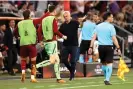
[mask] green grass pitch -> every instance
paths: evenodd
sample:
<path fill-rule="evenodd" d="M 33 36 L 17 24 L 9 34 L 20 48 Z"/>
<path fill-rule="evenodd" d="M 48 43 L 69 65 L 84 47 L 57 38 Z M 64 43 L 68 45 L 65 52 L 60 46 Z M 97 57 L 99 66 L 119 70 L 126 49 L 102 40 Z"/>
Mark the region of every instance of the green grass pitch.
<path fill-rule="evenodd" d="M 111 78 L 111 83 L 114 85 L 104 85 L 103 81 L 104 79 L 104 77 L 103 76 L 97 77 L 81 78 L 75 78 L 75 80 L 71 81 L 68 80 L 68 78 L 62 78 L 66 80 L 66 83 L 62 84 L 56 83 L 56 79 L 55 78 L 47 79 L 37 79 L 40 81 L 37 83 L 31 83 L 29 79 L 26 79 L 25 83 L 21 83 L 20 80 L 21 79 L 12 79 L 4 80 L 0 80 L 0 89 L 133 89 L 133 70 L 131 69 L 130 68 L 130 72 L 125 75 L 126 80 L 124 83 L 122 80 L 118 79 L 118 78 L 115 74 L 117 73 L 113 73 L 113 76 Z M 0 77 L 2 77 L 1 75 Z"/>

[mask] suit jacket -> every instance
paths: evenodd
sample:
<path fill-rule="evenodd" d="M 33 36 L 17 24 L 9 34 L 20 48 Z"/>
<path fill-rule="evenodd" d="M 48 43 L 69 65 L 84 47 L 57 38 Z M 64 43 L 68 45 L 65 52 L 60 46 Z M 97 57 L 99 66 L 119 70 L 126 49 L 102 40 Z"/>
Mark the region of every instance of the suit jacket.
<path fill-rule="evenodd" d="M 11 28 L 7 28 L 9 29 L 6 29 L 4 37 L 4 45 L 8 47 L 8 49 L 12 49 L 13 47 L 13 31 L 12 33 Z M 16 41 L 16 43 L 17 43 L 17 42 Z"/>

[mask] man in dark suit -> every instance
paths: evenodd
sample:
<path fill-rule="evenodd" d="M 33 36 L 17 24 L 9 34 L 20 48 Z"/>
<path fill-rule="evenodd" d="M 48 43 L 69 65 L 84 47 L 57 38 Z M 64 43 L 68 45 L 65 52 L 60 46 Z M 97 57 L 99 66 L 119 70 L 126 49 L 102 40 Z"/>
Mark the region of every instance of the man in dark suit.
<path fill-rule="evenodd" d="M 16 66 L 17 56 L 17 44 L 16 46 L 17 42 L 16 39 L 13 35 L 13 31 L 15 28 L 15 21 L 14 20 L 10 20 L 9 23 L 9 28 L 7 28 L 7 30 L 5 32 L 4 41 L 4 45 L 8 47 L 7 55 L 8 55 L 7 59 L 8 63 L 8 73 L 11 75 L 15 75 L 14 71 L 13 70 L 15 64 Z"/>
<path fill-rule="evenodd" d="M 68 39 L 64 40 L 63 44 L 63 48 L 61 54 L 61 58 L 62 62 L 63 62 L 70 72 L 70 77 L 69 79 L 70 81 L 74 79 L 75 74 L 76 60 L 78 58 L 76 58 L 78 50 L 78 34 L 79 22 L 75 21 L 71 19 L 71 15 L 69 11 L 65 11 L 63 15 L 65 20 L 65 22 L 61 25 L 59 31 L 64 35 L 68 37 L 66 38 Z M 71 55 L 70 61 L 68 60 L 68 56 Z"/>

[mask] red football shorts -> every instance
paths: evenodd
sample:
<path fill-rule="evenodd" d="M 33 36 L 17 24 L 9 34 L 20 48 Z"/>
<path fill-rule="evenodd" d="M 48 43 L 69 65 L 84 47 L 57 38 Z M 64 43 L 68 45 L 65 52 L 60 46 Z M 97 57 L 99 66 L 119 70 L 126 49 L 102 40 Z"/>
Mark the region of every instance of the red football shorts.
<path fill-rule="evenodd" d="M 37 56 L 37 51 L 35 45 L 31 44 L 33 45 L 30 45 L 20 46 L 20 56 L 24 58 L 29 57 L 29 58 L 33 58 Z"/>

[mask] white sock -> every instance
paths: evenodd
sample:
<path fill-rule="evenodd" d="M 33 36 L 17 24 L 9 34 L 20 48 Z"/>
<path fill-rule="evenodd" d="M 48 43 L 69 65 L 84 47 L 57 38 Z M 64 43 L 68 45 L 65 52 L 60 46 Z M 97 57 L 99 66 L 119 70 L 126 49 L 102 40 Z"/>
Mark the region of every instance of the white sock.
<path fill-rule="evenodd" d="M 2 66 L 2 69 L 6 67 Z"/>
<path fill-rule="evenodd" d="M 31 79 L 35 79 L 35 76 L 33 75 L 31 75 Z"/>
<path fill-rule="evenodd" d="M 22 70 L 22 74 L 25 74 L 25 70 Z"/>
<path fill-rule="evenodd" d="M 99 64 L 101 61 L 99 58 L 98 60 Z"/>

